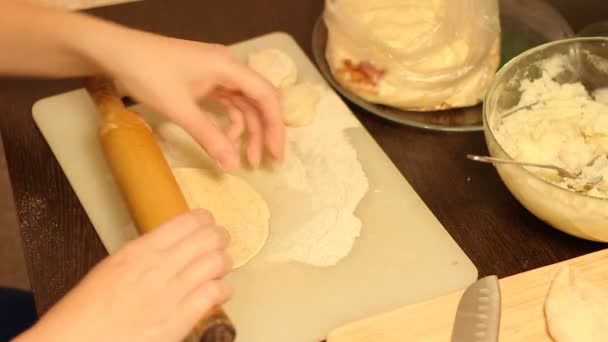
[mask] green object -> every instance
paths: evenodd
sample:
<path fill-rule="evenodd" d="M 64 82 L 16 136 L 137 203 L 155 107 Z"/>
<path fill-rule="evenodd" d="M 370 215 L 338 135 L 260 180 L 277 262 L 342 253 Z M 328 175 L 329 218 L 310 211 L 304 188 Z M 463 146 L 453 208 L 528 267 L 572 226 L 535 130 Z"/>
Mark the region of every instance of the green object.
<path fill-rule="evenodd" d="M 501 55 L 500 68 L 514 57 L 533 47 L 540 45 L 548 41 L 547 37 L 534 30 L 527 26 L 519 25 L 511 18 L 507 17 L 502 19 L 501 46 Z"/>

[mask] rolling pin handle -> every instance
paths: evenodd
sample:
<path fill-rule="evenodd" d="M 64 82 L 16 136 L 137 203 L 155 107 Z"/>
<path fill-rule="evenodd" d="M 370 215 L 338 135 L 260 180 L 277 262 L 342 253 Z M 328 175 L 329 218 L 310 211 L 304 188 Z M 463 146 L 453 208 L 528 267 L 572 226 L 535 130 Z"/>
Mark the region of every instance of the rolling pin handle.
<path fill-rule="evenodd" d="M 233 342 L 236 336 L 235 329 L 230 325 L 225 324 L 221 324 L 209 328 L 204 332 L 199 341 L 200 342 Z"/>

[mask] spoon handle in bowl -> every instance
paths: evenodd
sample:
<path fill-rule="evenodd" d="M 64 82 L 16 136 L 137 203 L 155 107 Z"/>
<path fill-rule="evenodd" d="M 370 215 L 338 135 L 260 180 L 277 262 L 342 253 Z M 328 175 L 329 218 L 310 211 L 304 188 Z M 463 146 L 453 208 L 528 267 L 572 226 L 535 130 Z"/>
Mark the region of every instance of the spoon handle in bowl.
<path fill-rule="evenodd" d="M 533 167 L 549 169 L 557 171 L 560 176 L 564 177 L 573 178 L 577 178 L 577 176 L 559 167 L 552 165 L 531 163 L 512 160 L 507 159 L 495 158 L 487 156 L 483 156 L 468 154 L 467 158 L 475 161 L 492 164 L 500 163 L 507 164 L 515 164 L 517 165 Z"/>

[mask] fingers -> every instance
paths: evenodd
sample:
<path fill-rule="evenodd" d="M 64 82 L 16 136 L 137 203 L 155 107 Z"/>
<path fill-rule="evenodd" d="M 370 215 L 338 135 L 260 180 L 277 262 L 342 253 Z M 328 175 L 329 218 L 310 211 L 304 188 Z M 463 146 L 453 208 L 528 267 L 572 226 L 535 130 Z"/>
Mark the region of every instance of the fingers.
<path fill-rule="evenodd" d="M 248 160 L 252 167 L 256 168 L 261 162 L 263 150 L 263 128 L 259 118 L 258 110 L 245 99 L 239 96 L 235 96 L 230 99 L 237 106 L 244 116 L 247 128 L 248 135 L 247 154 Z"/>
<path fill-rule="evenodd" d="M 225 170 L 230 171 L 238 168 L 240 160 L 238 153 L 234 144 L 213 122 L 208 113 L 198 107 L 198 106 L 190 96 L 184 96 L 172 100 L 175 105 L 173 110 L 169 110 L 168 113 L 173 113 L 172 117 L 175 122 L 182 127 L 205 149 L 209 156 L 218 162 Z"/>
<path fill-rule="evenodd" d="M 229 236 L 225 229 L 212 225 L 201 225 L 196 231 L 182 239 L 166 249 L 166 254 L 164 258 L 164 264 L 171 268 L 166 272 L 174 272 L 173 274 L 179 272 L 196 259 L 205 254 L 224 250 L 228 246 L 229 240 Z"/>
<path fill-rule="evenodd" d="M 232 262 L 228 255 L 223 251 L 213 251 L 201 255 L 188 264 L 187 263 L 186 267 L 177 274 L 172 281 L 175 293 L 189 293 L 208 281 L 222 277 L 232 270 Z"/>
<path fill-rule="evenodd" d="M 180 297 L 180 310 L 192 324 L 214 305 L 225 302 L 231 296 L 232 290 L 218 280 L 232 270 L 232 262 L 225 250 L 229 242 L 229 234 L 223 229 L 214 225 L 207 212 L 203 210 L 197 210 L 186 216 L 189 224 L 197 226 L 194 232 L 175 242 L 166 249 L 166 254 L 160 267 L 162 274 L 169 274 L 168 290 Z M 175 222 L 180 222 L 176 218 Z"/>
<path fill-rule="evenodd" d="M 249 100 L 240 93 L 218 88 L 213 93 L 211 97 L 222 103 L 228 109 L 229 115 L 232 111 L 234 116 L 239 117 L 231 120 L 233 123 L 228 130 L 229 134 L 233 130 L 238 129 L 238 135 L 242 134 L 242 123 L 243 117 L 248 134 L 247 157 L 250 164 L 254 168 L 258 167 L 261 162 L 265 144 L 264 141 L 264 127 L 261 121 L 261 117 L 260 110 Z M 234 121 L 240 120 L 236 123 L 239 127 L 235 127 Z"/>
<path fill-rule="evenodd" d="M 230 140 L 234 143 L 242 134 L 245 128 L 244 115 L 240 109 L 230 100 L 230 96 L 227 95 L 223 92 L 217 92 L 217 91 L 210 94 L 210 97 L 222 104 L 225 108 L 227 112 L 230 122 L 230 126 L 226 130 L 226 134 Z"/>
<path fill-rule="evenodd" d="M 198 320 L 214 306 L 225 303 L 232 295 L 233 290 L 229 285 L 219 280 L 215 280 L 204 283 L 196 288 L 183 298 L 180 306 L 182 309 L 186 320 L 190 321 L 190 326 L 194 325 Z"/>
<path fill-rule="evenodd" d="M 250 162 L 253 166 L 259 165 L 263 151 L 265 147 L 276 160 L 283 159 L 285 138 L 285 129 L 283 123 L 278 93 L 272 85 L 256 73 L 223 52 L 218 54 L 217 66 L 213 71 L 213 75 L 197 82 L 191 82 L 186 89 L 177 90 L 169 96 L 163 96 L 167 101 L 162 111 L 176 123 L 181 126 L 206 150 L 210 157 L 214 159 L 228 172 L 238 168 L 240 159 L 235 143 L 236 139 L 241 135 L 246 125 L 250 138 L 247 154 Z M 213 96 L 219 88 L 229 94 L 219 101 L 226 106 L 231 123 L 225 135 L 214 123 L 208 114 L 196 105 L 195 98 L 202 96 Z M 234 102 L 233 98 L 241 98 L 240 105 Z M 245 107 L 254 109 L 243 111 Z M 219 49 L 220 53 L 226 49 Z"/>
<path fill-rule="evenodd" d="M 265 132 L 264 136 L 266 146 L 272 155 L 277 159 L 282 159 L 284 151 L 285 134 L 285 130 L 282 119 L 281 110 L 278 93 L 272 85 L 250 69 L 235 61 L 223 70 L 225 79 L 223 81 L 232 89 L 238 89 L 243 95 L 249 99 L 259 108 L 260 116 Z"/>
<path fill-rule="evenodd" d="M 214 224 L 214 220 L 212 216 L 208 211 L 202 209 L 198 209 L 178 216 L 165 223 L 156 229 L 131 242 L 130 250 L 137 250 L 143 249 L 147 250 L 163 250 L 183 240 L 205 225 L 205 226 Z"/>
<path fill-rule="evenodd" d="M 242 135 L 245 126 L 244 121 L 244 117 L 242 113 L 236 108 L 232 105 L 230 101 L 223 100 L 222 103 L 226 106 L 228 114 L 231 124 L 229 128 L 227 129 L 226 133 L 228 137 L 232 142 L 236 142 L 238 138 Z"/>
<path fill-rule="evenodd" d="M 225 251 L 229 238 L 227 231 L 216 226 L 210 214 L 204 210 L 195 210 L 174 218 L 153 231 L 132 242 L 138 248 L 137 253 L 131 248 L 125 248 L 110 257 L 119 262 L 104 262 L 97 267 L 98 271 L 86 277 L 91 281 L 89 287 L 94 292 L 101 287 L 101 307 L 92 310 L 95 314 L 104 313 L 108 302 L 116 303 L 116 309 L 109 312 L 117 323 L 111 325 L 122 327 L 125 317 L 144 317 L 140 320 L 143 326 L 132 328 L 145 328 L 162 326 L 174 330 L 170 338 L 162 338 L 158 340 L 177 340 L 175 331 L 180 330 L 184 334 L 213 306 L 227 301 L 232 293 L 232 289 L 219 280 L 232 270 L 232 263 Z M 112 284 L 108 289 L 103 288 L 104 284 Z M 116 288 L 126 291 L 111 291 Z"/>

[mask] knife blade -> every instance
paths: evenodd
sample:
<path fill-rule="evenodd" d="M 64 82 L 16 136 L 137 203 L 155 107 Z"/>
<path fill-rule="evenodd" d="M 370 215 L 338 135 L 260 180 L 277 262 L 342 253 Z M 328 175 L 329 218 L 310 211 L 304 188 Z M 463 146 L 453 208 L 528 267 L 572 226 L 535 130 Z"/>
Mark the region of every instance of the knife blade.
<path fill-rule="evenodd" d="M 467 288 L 463 294 L 458 305 L 451 337 L 451 342 L 494 342 L 498 341 L 500 323 L 501 303 L 500 288 L 497 276 L 489 276 L 478 280 Z"/>

